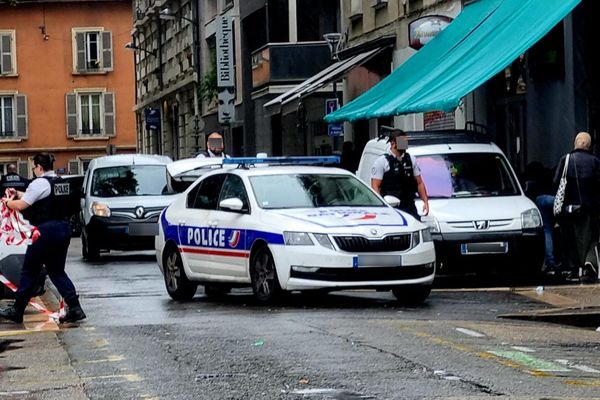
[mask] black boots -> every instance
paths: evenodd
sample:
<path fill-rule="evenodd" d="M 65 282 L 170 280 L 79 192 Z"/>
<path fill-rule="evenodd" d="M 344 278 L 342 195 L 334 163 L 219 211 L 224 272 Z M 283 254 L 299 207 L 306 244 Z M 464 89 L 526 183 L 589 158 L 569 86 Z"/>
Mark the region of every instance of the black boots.
<path fill-rule="evenodd" d="M 59 321 L 61 323 L 75 322 L 86 318 L 86 315 L 82 309 L 80 304 L 77 298 L 67 302 L 68 310 L 65 316 L 60 318 Z"/>
<path fill-rule="evenodd" d="M 12 321 L 16 323 L 23 323 L 23 317 L 24 311 L 26 307 L 26 303 L 24 304 L 18 301 L 15 301 L 14 304 L 6 308 L 0 310 L 0 318 L 3 318 Z"/>

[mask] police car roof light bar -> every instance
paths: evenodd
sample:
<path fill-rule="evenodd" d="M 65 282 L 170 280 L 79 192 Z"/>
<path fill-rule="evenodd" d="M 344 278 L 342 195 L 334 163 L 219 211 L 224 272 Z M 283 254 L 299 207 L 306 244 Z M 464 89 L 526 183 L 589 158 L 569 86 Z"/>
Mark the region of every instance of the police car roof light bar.
<path fill-rule="evenodd" d="M 223 159 L 223 164 L 237 164 L 241 166 L 245 166 L 258 164 L 281 165 L 315 165 L 336 164 L 340 164 L 340 156 L 290 156 L 288 157 L 266 157 L 262 158 L 250 157 L 245 157 L 227 158 Z"/>

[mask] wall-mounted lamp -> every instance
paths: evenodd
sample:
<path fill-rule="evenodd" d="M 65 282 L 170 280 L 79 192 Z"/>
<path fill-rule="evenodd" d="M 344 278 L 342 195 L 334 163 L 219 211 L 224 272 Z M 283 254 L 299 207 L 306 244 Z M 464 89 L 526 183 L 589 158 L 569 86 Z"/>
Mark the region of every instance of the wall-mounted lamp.
<path fill-rule="evenodd" d="M 193 24 L 193 25 L 197 25 L 197 23 L 193 20 L 183 16 L 178 16 L 171 12 L 172 11 L 168 8 L 164 8 L 158 14 L 160 19 L 165 20 L 174 20 L 178 18 L 184 20 L 185 20 Z"/>
<path fill-rule="evenodd" d="M 45 25 L 41 25 L 37 28 L 41 30 L 40 31 L 42 35 L 43 40 L 45 41 L 49 40 L 49 36 L 46 32 L 46 27 Z"/>
<path fill-rule="evenodd" d="M 156 52 L 154 51 L 148 50 L 144 48 L 139 47 L 135 45 L 131 42 L 129 42 L 125 44 L 125 48 L 127 49 L 134 50 L 138 50 L 142 51 L 146 53 L 153 54 L 151 55 L 156 56 Z"/>

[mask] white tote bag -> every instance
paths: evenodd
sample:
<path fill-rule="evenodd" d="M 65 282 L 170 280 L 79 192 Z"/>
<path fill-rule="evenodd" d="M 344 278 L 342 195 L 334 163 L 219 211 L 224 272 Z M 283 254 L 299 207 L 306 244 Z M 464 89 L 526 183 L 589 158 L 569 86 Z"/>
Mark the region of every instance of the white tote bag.
<path fill-rule="evenodd" d="M 557 216 L 561 214 L 564 202 L 567 180 L 567 173 L 570 155 L 571 154 L 567 154 L 558 189 L 554 200 L 553 207 L 553 215 Z"/>

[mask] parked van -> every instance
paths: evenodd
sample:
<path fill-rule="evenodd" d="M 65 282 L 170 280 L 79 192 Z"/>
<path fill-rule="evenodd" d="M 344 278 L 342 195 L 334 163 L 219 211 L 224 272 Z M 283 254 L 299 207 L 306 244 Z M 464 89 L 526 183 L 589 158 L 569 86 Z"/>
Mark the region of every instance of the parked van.
<path fill-rule="evenodd" d="M 173 161 L 165 156 L 134 154 L 124 154 L 101 157 L 91 161 L 84 178 L 81 201 L 82 241 L 82 255 L 87 260 L 93 260 L 98 258 L 100 251 L 111 250 L 149 250 L 154 248 L 154 237 L 158 232 L 158 218 L 162 210 L 171 203 L 174 197 L 167 184 L 167 173 L 166 166 Z"/>
<path fill-rule="evenodd" d="M 535 204 L 525 195 L 514 172 L 502 151 L 486 135 L 464 130 L 449 131 L 407 132 L 409 140 L 409 153 L 416 157 L 429 195 L 430 214 L 421 220 L 430 227 L 435 243 L 439 273 L 462 271 L 489 272 L 493 266 L 495 270 L 506 271 L 514 267 L 510 272 L 528 276 L 540 273 L 544 257 L 544 241 L 541 215 Z M 386 138 L 369 140 L 363 151 L 357 173 L 359 178 L 370 185 L 372 165 L 379 156 L 390 151 Z M 422 210 L 422 202 L 416 198 L 417 210 Z"/>

